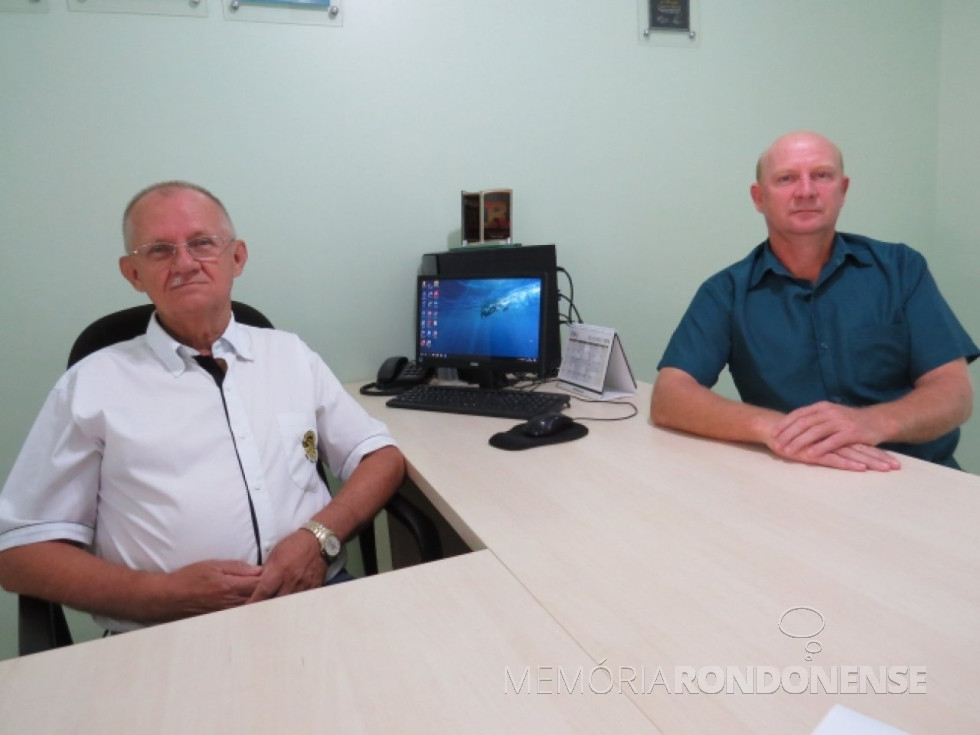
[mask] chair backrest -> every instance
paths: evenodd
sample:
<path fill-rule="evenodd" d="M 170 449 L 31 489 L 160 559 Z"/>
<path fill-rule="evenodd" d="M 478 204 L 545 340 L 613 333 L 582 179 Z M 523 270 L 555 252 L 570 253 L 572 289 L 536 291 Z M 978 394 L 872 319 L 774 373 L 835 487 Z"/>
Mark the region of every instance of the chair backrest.
<path fill-rule="evenodd" d="M 105 347 L 134 338 L 145 333 L 154 308 L 153 304 L 146 304 L 111 313 L 96 320 L 82 331 L 76 339 L 71 349 L 67 363 L 69 367 L 88 355 Z M 233 301 L 232 308 L 236 321 L 251 326 L 266 328 L 273 328 L 272 323 L 258 310 L 244 303 Z"/>

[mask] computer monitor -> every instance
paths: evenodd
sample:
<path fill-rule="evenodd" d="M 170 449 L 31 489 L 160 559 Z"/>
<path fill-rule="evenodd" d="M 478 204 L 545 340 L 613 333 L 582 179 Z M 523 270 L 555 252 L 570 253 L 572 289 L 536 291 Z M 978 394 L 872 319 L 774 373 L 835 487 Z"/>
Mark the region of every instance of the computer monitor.
<path fill-rule="evenodd" d="M 531 373 L 541 376 L 547 364 L 547 350 L 543 339 L 545 312 L 543 296 L 547 291 L 547 278 L 545 274 L 499 276 L 422 275 L 418 277 L 417 296 L 417 360 L 422 367 L 453 367 L 484 388 L 503 387 L 510 373 Z"/>
<path fill-rule="evenodd" d="M 545 286 L 545 324 L 543 337 L 546 354 L 545 376 L 557 376 L 561 361 L 560 312 L 557 271 L 557 252 L 555 244 L 538 245 L 483 247 L 464 247 L 423 255 L 419 275 L 441 275 L 445 276 L 474 275 L 500 277 L 516 275 L 543 273 L 548 277 Z"/>

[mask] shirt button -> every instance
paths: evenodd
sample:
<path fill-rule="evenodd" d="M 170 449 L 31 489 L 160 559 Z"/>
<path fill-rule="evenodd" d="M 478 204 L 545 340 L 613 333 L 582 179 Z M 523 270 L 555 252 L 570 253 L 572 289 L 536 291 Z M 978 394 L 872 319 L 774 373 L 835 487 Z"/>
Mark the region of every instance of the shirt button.
<path fill-rule="evenodd" d="M 827 343 L 822 341 L 819 343 L 819 347 L 821 350 L 825 350 L 829 349 Z"/>

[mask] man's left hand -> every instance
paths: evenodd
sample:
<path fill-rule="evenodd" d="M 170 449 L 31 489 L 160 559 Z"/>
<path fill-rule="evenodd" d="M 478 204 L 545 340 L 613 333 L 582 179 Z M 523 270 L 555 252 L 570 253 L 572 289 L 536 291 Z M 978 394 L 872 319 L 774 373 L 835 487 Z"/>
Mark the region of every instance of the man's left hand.
<path fill-rule="evenodd" d="M 259 583 L 248 602 L 253 602 L 322 587 L 328 566 L 320 553 L 320 547 L 315 536 L 305 530 L 298 530 L 283 539 L 275 546 L 263 565 Z"/>

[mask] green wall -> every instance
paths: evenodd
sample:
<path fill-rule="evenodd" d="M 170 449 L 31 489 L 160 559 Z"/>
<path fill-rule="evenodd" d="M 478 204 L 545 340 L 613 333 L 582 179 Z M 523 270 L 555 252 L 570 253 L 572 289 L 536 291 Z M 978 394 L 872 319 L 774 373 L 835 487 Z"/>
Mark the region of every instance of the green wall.
<path fill-rule="evenodd" d="M 980 49 L 975 40 L 980 27 L 980 4 L 974 0 L 944 0 L 939 87 L 941 91 L 938 136 L 937 189 L 933 243 L 928 252 L 941 287 L 975 341 L 980 341 L 980 248 L 976 214 L 980 197 L 980 138 L 977 133 L 980 120 L 980 87 L 977 82 L 977 73 L 980 68 Z M 976 414 L 966 428 L 958 453 L 965 467 L 972 472 L 980 474 L 980 418 Z M 980 367 L 975 363 L 972 368 L 975 389 L 980 395 Z M 980 401 L 975 401 L 975 414 L 980 412 Z"/>
<path fill-rule="evenodd" d="M 638 0 L 598 3 L 581 0 L 421 0 L 345 2 L 343 28 L 225 21 L 216 0 L 207 19 L 69 12 L 63 0 L 52 0 L 46 14 L 0 13 L 0 321 L 4 348 L 1 352 L 0 476 L 5 478 L 38 408 L 61 371 L 70 340 L 94 317 L 142 300 L 116 272 L 121 208 L 136 189 L 160 179 L 185 178 L 204 184 L 224 199 L 252 255 L 235 294 L 265 310 L 278 326 L 301 333 L 345 381 L 369 376 L 387 354 L 412 352 L 413 277 L 421 254 L 459 239 L 459 190 L 507 186 L 515 190 L 516 237 L 521 243 L 557 243 L 561 264 L 574 276 L 576 302 L 585 321 L 618 328 L 637 377 L 651 382 L 663 346 L 700 280 L 741 256 L 765 236 L 747 193 L 756 157 L 775 136 L 798 127 L 822 131 L 842 145 L 852 183 L 840 228 L 910 243 L 927 254 L 945 291 L 974 335 L 980 336 L 971 212 L 980 153 L 974 132 L 977 8 L 967 0 L 799 0 L 699 1 L 698 42 L 692 47 L 643 43 L 638 33 Z M 0 594 L 0 657 L 15 654 L 14 598 Z M 972 471 L 980 470 L 977 419 L 968 425 L 960 459 Z"/>

